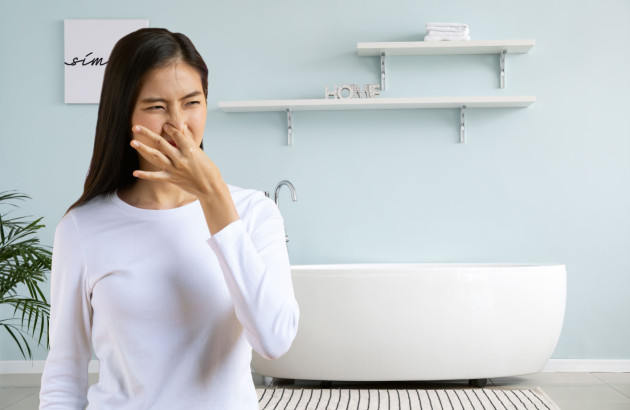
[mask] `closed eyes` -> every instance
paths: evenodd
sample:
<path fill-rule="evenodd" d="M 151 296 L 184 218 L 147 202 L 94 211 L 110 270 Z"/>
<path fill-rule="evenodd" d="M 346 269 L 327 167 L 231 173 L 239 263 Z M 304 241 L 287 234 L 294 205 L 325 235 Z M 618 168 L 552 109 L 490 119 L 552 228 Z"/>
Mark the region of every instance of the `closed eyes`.
<path fill-rule="evenodd" d="M 161 105 L 156 105 L 154 106 L 150 106 L 145 108 L 145 110 L 157 111 L 158 110 L 166 110 L 166 107 Z M 187 106 L 192 106 L 196 105 L 201 104 L 201 101 L 195 100 L 194 101 L 190 101 L 184 104 Z"/>

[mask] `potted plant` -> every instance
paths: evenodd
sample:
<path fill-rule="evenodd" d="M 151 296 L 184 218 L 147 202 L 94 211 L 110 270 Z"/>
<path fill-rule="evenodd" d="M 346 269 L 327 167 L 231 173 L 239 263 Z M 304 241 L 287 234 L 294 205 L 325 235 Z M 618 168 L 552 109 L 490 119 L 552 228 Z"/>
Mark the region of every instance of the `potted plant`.
<path fill-rule="evenodd" d="M 17 208 L 15 202 L 30 198 L 26 195 L 14 191 L 0 192 L 0 307 L 9 306 L 12 312 L 10 316 L 6 318 L 0 317 L 0 327 L 7 331 L 16 343 L 24 358 L 32 358 L 32 353 L 27 336 L 35 338 L 40 346 L 46 332 L 46 346 L 48 346 L 47 332 L 48 328 L 50 307 L 40 287 L 46 280 L 47 274 L 50 270 L 52 254 L 50 248 L 40 244 L 37 232 L 46 225 L 41 224 L 42 218 L 32 220 L 27 217 L 12 217 L 10 208 Z"/>

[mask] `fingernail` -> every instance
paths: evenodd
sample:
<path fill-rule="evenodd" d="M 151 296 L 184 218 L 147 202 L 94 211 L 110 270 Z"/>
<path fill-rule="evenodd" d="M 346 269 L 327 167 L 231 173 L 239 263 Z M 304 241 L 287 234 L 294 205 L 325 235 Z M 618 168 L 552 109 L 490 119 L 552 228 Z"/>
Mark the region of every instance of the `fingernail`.
<path fill-rule="evenodd" d="M 139 125 L 135 125 L 133 128 L 133 131 L 137 131 L 136 132 L 141 130 L 141 127 Z"/>
<path fill-rule="evenodd" d="M 131 143 L 132 146 L 134 147 L 138 147 L 139 145 L 139 144 L 136 140 L 132 140 Z"/>

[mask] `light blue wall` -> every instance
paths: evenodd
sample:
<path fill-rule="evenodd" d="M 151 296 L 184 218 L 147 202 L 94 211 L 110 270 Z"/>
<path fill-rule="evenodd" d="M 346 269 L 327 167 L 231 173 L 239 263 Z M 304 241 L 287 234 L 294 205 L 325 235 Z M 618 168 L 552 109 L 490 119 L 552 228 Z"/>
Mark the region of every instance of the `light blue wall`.
<path fill-rule="evenodd" d="M 149 18 L 150 25 L 187 33 L 212 68 L 205 149 L 231 184 L 271 191 L 279 179 L 290 179 L 297 188 L 299 201 L 291 204 L 285 191 L 281 203 L 290 239 L 290 253 L 293 264 L 360 262 L 548 262 L 568 265 L 568 299 L 565 326 L 554 358 L 595 359 L 630 359 L 630 132 L 628 127 L 630 4 L 627 0 L 577 1 L 568 0 L 384 1 L 202 1 L 16 1 L 0 0 L 0 190 L 17 189 L 35 198 L 24 211 L 45 217 L 48 227 L 42 239 L 51 245 L 54 227 L 68 205 L 78 198 L 90 158 L 97 106 L 63 104 L 63 20 L 69 18 Z M 377 58 L 357 57 L 356 42 L 422 40 L 426 21 L 468 22 L 473 40 L 536 39 L 536 45 L 529 54 L 507 56 L 507 89 L 498 89 L 497 56 L 392 57 L 388 61 L 388 89 L 382 97 L 498 95 L 535 95 L 538 101 L 527 109 L 472 109 L 467 112 L 468 144 L 458 144 L 458 110 L 421 110 L 294 113 L 295 147 L 287 147 L 284 113 L 227 114 L 215 109 L 219 100 L 321 98 L 326 85 L 379 83 Z M 20 354 L 6 335 L 0 335 L 0 360 L 20 360 Z M 39 349 L 35 359 L 45 359 L 45 351 Z"/>

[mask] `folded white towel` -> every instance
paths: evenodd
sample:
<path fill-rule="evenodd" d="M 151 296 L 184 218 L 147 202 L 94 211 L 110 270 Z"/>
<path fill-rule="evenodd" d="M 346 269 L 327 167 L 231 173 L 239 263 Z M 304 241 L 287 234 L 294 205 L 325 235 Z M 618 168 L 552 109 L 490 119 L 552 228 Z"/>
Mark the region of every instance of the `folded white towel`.
<path fill-rule="evenodd" d="M 426 30 L 429 31 L 435 31 L 447 33 L 457 33 L 466 32 L 470 29 L 466 28 L 454 28 L 442 27 L 426 26 Z"/>
<path fill-rule="evenodd" d="M 453 31 L 439 31 L 431 29 L 426 31 L 426 35 L 431 36 L 466 36 L 470 34 L 468 29 L 461 31 L 451 32 Z"/>
<path fill-rule="evenodd" d="M 441 23 L 437 22 L 439 23 L 426 23 L 426 27 L 436 27 L 453 28 L 457 29 L 458 28 L 465 29 L 469 28 L 467 24 L 459 23 Z"/>
<path fill-rule="evenodd" d="M 428 35 L 424 37 L 424 41 L 468 41 L 470 40 L 470 36 L 448 36 L 434 35 L 430 36 Z"/>
<path fill-rule="evenodd" d="M 426 23 L 426 35 L 431 36 L 442 36 L 453 35 L 466 36 L 470 33 L 468 25 L 464 24 L 456 23 Z"/>

